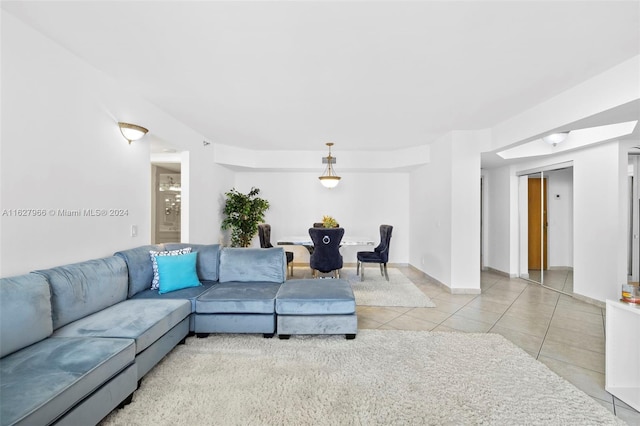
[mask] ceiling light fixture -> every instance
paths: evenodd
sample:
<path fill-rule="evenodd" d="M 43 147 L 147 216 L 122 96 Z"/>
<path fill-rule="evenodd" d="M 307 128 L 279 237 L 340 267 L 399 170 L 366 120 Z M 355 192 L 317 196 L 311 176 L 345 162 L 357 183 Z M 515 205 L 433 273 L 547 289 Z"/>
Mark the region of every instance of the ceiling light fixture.
<path fill-rule="evenodd" d="M 132 141 L 136 141 L 140 139 L 147 133 L 148 133 L 148 129 L 134 124 L 119 122 L 118 125 L 123 136 L 127 140 L 130 145 Z"/>
<path fill-rule="evenodd" d="M 329 147 L 329 153 L 327 157 L 323 157 L 323 163 L 328 164 L 322 176 L 319 177 L 320 180 L 323 186 L 327 188 L 333 188 L 337 186 L 341 178 L 336 175 L 332 165 L 336 162 L 336 158 L 331 155 L 331 148 L 334 144 L 330 142 L 325 144 Z"/>
<path fill-rule="evenodd" d="M 568 136 L 569 132 L 568 131 L 566 132 L 562 132 L 552 133 L 548 135 L 542 137 L 542 140 L 547 143 L 555 147 L 558 144 L 564 141 Z"/>

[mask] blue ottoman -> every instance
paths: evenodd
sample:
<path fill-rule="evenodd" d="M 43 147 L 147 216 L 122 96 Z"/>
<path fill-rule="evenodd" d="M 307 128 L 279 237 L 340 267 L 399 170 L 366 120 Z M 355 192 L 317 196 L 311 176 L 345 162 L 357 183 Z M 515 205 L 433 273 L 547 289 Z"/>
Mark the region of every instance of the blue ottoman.
<path fill-rule="evenodd" d="M 275 323 L 274 300 L 281 284 L 266 282 L 226 282 L 216 284 L 196 299 L 194 318 L 194 331 L 198 337 L 205 337 L 210 333 L 261 333 L 266 337 L 273 337 L 275 330 Z"/>
<path fill-rule="evenodd" d="M 277 332 L 280 339 L 287 339 L 293 334 L 345 334 L 347 339 L 354 339 L 357 333 L 357 320 L 355 300 L 350 284 L 342 279 L 297 279 L 287 281 L 281 285 L 276 296 L 275 308 L 277 320 Z"/>

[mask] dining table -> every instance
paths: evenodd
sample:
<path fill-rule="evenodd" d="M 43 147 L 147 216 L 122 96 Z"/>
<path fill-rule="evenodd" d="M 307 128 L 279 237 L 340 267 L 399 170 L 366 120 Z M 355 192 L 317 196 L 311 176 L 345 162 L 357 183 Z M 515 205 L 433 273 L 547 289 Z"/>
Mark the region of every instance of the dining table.
<path fill-rule="evenodd" d="M 276 243 L 278 245 L 285 245 L 304 246 L 312 255 L 314 247 L 314 243 L 309 235 L 300 235 L 298 236 L 287 236 L 279 238 Z M 375 241 L 373 239 L 365 237 L 352 237 L 345 235 L 341 241 L 341 246 L 371 246 L 375 245 Z"/>

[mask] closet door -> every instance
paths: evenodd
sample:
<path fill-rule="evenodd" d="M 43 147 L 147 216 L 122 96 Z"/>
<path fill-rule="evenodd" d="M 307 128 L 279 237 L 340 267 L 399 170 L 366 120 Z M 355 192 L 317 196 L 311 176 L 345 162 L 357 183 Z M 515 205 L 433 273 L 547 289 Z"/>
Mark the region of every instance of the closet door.
<path fill-rule="evenodd" d="M 548 224 L 547 219 L 547 179 L 540 174 L 528 177 L 528 259 L 529 269 L 537 272 L 543 274 L 547 267 L 547 228 Z"/>

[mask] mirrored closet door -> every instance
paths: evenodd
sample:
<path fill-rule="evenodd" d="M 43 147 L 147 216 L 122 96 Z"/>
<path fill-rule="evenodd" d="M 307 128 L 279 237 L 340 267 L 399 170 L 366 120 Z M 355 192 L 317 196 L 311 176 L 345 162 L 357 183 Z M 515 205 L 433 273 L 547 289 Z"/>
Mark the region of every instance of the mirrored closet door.
<path fill-rule="evenodd" d="M 519 177 L 520 257 L 520 276 L 549 288 L 569 294 L 573 294 L 573 170 L 571 166 L 561 167 L 522 173 Z"/>

